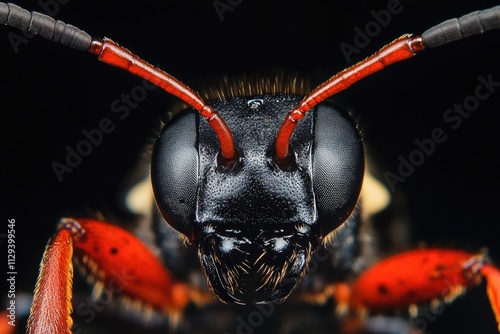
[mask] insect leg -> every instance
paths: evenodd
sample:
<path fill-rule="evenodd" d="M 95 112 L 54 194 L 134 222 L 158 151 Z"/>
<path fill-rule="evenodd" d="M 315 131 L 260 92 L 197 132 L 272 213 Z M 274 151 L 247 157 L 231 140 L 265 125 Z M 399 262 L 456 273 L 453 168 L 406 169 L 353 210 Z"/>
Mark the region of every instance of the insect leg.
<path fill-rule="evenodd" d="M 72 260 L 73 256 L 87 274 L 90 281 L 94 282 L 94 298 L 98 298 L 102 292 L 106 291 L 113 295 L 120 295 L 132 300 L 137 300 L 142 304 L 165 313 L 175 321 L 190 300 L 188 287 L 172 278 L 152 252 L 130 233 L 118 227 L 94 220 L 64 218 L 61 222 L 58 232 L 49 242 L 43 257 L 27 328 L 27 333 L 71 333 L 71 305 L 73 269 Z"/>
<path fill-rule="evenodd" d="M 488 296 L 498 324 L 499 324 L 499 332 L 500 330 L 500 273 L 499 269 L 491 265 L 485 265 L 480 269 L 480 273 L 486 278 L 487 284 L 487 290 Z"/>
<path fill-rule="evenodd" d="M 500 284 L 500 271 L 489 263 L 485 254 L 473 254 L 463 251 L 448 249 L 418 249 L 404 252 L 390 257 L 377 263 L 362 274 L 352 285 L 350 303 L 352 308 L 373 310 L 380 311 L 407 307 L 433 301 L 437 299 L 448 302 L 464 292 L 466 288 L 479 284 L 484 275 L 488 284 L 488 293 L 492 307 L 498 322 L 499 316 L 498 310 L 499 304 L 498 288 Z"/>
<path fill-rule="evenodd" d="M 39 276 L 37 282 L 34 296 L 26 331 L 26 333 L 42 333 L 46 332 L 61 333 L 71 333 L 72 319 L 70 315 L 72 310 L 71 302 L 72 292 L 73 267 L 72 262 L 73 249 L 72 240 L 72 231 L 68 229 L 61 229 L 49 242 L 47 246 L 41 263 Z"/>

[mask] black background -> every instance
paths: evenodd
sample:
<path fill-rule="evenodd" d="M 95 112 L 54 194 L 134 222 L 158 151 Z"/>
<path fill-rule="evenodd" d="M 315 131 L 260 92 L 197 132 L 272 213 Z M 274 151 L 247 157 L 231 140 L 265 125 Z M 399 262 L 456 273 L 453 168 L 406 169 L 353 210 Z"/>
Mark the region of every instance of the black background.
<path fill-rule="evenodd" d="M 30 291 L 35 283 L 39 262 L 46 241 L 54 231 L 59 217 L 85 215 L 100 211 L 109 216 L 121 216 L 115 197 L 127 172 L 133 169 L 160 118 L 165 115 L 174 99 L 158 89 L 148 93 L 147 98 L 122 122 L 111 111 L 110 104 L 124 93 L 129 94 L 142 80 L 99 62 L 94 56 L 34 37 L 15 54 L 6 35 L 17 30 L 5 27 L 0 30 L 0 122 L 3 208 L 2 213 L 4 225 L 9 218 L 16 218 L 17 290 Z M 445 110 L 475 93 L 479 75 L 486 77 L 491 73 L 495 81 L 500 81 L 498 31 L 428 51 L 364 80 L 337 97 L 337 102 L 353 110 L 359 117 L 369 152 L 375 159 L 380 173 L 387 171 L 397 172 L 399 155 L 406 157 L 416 148 L 414 140 L 428 138 L 434 128 L 443 127 L 448 137 L 405 182 L 396 186 L 395 195 L 407 203 L 407 214 L 412 223 L 412 242 L 465 248 L 472 251 L 487 246 L 493 259 L 500 260 L 498 204 L 500 139 L 498 135 L 500 96 L 499 89 L 454 131 L 441 120 Z M 195 88 L 200 89 L 199 78 L 229 74 L 264 72 L 278 68 L 308 76 L 317 84 L 348 65 L 339 47 L 340 42 L 353 44 L 356 25 L 362 29 L 372 18 L 369 11 L 386 9 L 388 1 L 353 1 L 341 4 L 316 1 L 288 2 L 243 1 L 220 20 L 211 1 L 144 1 L 133 3 L 72 0 L 58 8 L 56 18 L 75 25 L 95 36 L 111 38 Z M 492 1 L 461 2 L 401 0 L 402 12 L 391 17 L 391 22 L 353 59 L 360 60 L 403 33 L 418 33 L 446 19 L 495 5 Z M 431 333 L 495 333 L 495 323 L 482 287 L 448 307 L 439 319 L 428 322 Z M 96 128 L 104 117 L 111 118 L 116 126 L 81 164 L 59 182 L 51 166 L 53 161 L 64 162 L 67 144 L 74 148 L 84 137 L 81 130 Z M 30 10 L 44 11 L 36 2 L 18 1 L 20 5 Z"/>

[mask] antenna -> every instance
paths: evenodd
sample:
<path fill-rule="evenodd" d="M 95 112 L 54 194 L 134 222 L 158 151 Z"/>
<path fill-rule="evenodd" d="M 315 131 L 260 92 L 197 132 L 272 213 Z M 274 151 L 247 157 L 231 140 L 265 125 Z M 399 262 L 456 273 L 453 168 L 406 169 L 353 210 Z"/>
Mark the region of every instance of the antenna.
<path fill-rule="evenodd" d="M 30 12 L 14 4 L 0 2 L 0 23 L 32 33 L 61 44 L 69 46 L 78 50 L 89 52 L 98 56 L 100 60 L 106 63 L 123 69 L 135 75 L 145 79 L 160 87 L 169 93 L 179 98 L 194 108 L 206 119 L 217 135 L 220 145 L 221 163 L 229 167 L 235 163 L 238 157 L 232 133 L 220 115 L 204 102 L 202 98 L 190 88 L 169 74 L 143 60 L 125 48 L 119 45 L 110 39 L 105 38 L 104 40 L 92 37 L 84 31 L 71 25 L 34 11 Z"/>
<path fill-rule="evenodd" d="M 333 76 L 315 89 L 304 98 L 297 107 L 288 113 L 277 135 L 275 143 L 275 158 L 278 165 L 284 167 L 293 162 L 293 156 L 290 151 L 290 138 L 298 122 L 304 117 L 306 113 L 319 103 L 337 93 L 346 89 L 363 78 L 379 71 L 392 64 L 409 58 L 426 48 L 439 46 L 474 35 L 481 34 L 487 31 L 500 28 L 500 5 L 486 10 L 472 12 L 459 18 L 447 20 L 425 31 L 421 36 L 403 35 L 382 48 L 378 52 Z"/>

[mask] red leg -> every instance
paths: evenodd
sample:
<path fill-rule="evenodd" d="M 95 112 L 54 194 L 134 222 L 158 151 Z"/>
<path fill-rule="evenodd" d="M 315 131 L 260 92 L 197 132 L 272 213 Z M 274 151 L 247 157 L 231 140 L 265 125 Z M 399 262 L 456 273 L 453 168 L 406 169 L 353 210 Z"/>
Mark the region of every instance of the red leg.
<path fill-rule="evenodd" d="M 37 282 L 27 327 L 27 333 L 71 333 L 72 320 L 70 315 L 72 310 L 71 304 L 72 292 L 71 288 L 73 275 L 73 266 L 71 261 L 73 250 L 71 238 L 72 238 L 72 231 L 65 229 L 61 229 L 49 242 L 47 246 L 43 257 Z"/>
<path fill-rule="evenodd" d="M 71 317 L 72 275 L 73 271 L 72 262 L 73 253 L 77 261 L 82 264 L 96 285 L 95 290 L 97 295 L 104 289 L 113 294 L 119 294 L 141 302 L 171 315 L 178 315 L 190 300 L 190 291 L 184 284 L 173 279 L 150 250 L 130 233 L 118 227 L 90 219 L 63 219 L 58 232 L 49 243 L 43 257 L 27 328 L 27 333 L 71 333 Z"/>
<path fill-rule="evenodd" d="M 361 309 L 382 310 L 406 307 L 413 304 L 418 304 L 437 299 L 448 301 L 452 299 L 468 287 L 476 285 L 485 277 L 488 284 L 488 294 L 498 322 L 500 323 L 499 311 L 500 301 L 500 271 L 492 265 L 487 264 L 487 260 L 484 254 L 475 255 L 467 252 L 447 249 L 419 249 L 398 254 L 376 264 L 361 275 L 353 284 L 350 304 L 354 308 Z"/>
<path fill-rule="evenodd" d="M 488 296 L 498 324 L 499 326 L 499 332 L 500 330 L 500 271 L 495 267 L 491 265 L 485 265 L 480 269 L 480 273 L 486 278 L 487 284 L 487 290 Z"/>

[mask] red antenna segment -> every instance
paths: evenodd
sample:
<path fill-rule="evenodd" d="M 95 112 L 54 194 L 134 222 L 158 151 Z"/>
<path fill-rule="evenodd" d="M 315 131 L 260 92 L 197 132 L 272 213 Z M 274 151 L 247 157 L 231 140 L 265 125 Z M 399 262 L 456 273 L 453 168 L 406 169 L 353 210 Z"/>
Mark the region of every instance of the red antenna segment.
<path fill-rule="evenodd" d="M 278 133 L 275 144 L 276 158 L 280 165 L 290 160 L 290 137 L 298 122 L 304 117 L 306 113 L 319 103 L 331 96 L 346 89 L 356 82 L 367 76 L 379 71 L 393 63 L 412 57 L 416 52 L 424 50 L 421 37 L 413 37 L 410 35 L 403 35 L 378 51 L 378 52 L 333 76 L 314 90 L 302 100 L 298 107 L 289 112 Z"/>
<path fill-rule="evenodd" d="M 221 155 L 229 165 L 237 159 L 237 155 L 233 137 L 230 130 L 219 114 L 203 101 L 200 96 L 187 86 L 166 72 L 148 63 L 132 53 L 127 49 L 119 45 L 110 39 L 100 40 L 93 38 L 89 52 L 98 55 L 100 60 L 108 64 L 124 69 L 133 74 L 143 78 L 160 87 L 169 93 L 179 98 L 197 110 L 207 120 L 214 130 L 220 143 Z"/>

